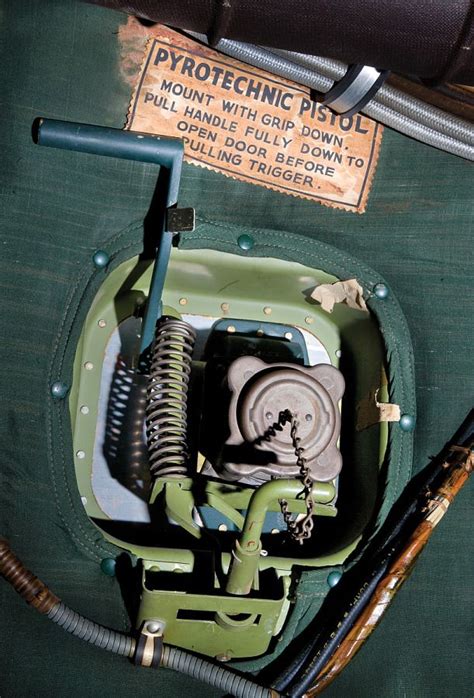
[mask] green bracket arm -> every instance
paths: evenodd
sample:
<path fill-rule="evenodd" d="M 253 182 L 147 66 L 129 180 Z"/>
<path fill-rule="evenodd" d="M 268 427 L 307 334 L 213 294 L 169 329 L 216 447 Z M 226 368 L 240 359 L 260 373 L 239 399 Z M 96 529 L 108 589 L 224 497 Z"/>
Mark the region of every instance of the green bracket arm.
<path fill-rule="evenodd" d="M 226 587 L 227 593 L 238 595 L 245 595 L 249 594 L 258 570 L 259 559 L 262 547 L 261 540 L 262 531 L 267 511 L 272 502 L 281 499 L 296 499 L 301 495 L 302 485 L 300 480 L 290 480 L 276 479 L 262 485 L 255 491 L 251 498 L 240 539 L 236 541 L 235 548 L 232 554 L 232 561 Z M 313 501 L 321 503 L 328 503 L 334 498 L 335 490 L 333 483 L 314 482 L 312 492 Z"/>
<path fill-rule="evenodd" d="M 166 205 L 167 210 L 177 205 L 184 151 L 183 141 L 179 139 L 91 125 L 50 119 L 37 118 L 33 127 L 34 140 L 40 145 L 98 155 L 145 162 L 163 166 L 169 170 L 169 178 Z M 142 331 L 141 346 L 142 352 L 149 347 L 153 339 L 156 321 L 161 313 L 161 300 L 165 276 L 171 249 L 173 233 L 168 230 L 166 215 L 161 240 L 156 257 Z"/>

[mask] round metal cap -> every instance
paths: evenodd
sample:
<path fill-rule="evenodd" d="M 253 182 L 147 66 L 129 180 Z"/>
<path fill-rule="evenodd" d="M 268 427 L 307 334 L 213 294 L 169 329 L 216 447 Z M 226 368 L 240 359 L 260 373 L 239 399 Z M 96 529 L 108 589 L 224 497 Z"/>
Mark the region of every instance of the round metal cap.
<path fill-rule="evenodd" d="M 238 407 L 238 419 L 240 431 L 246 440 L 251 443 L 266 433 L 278 419 L 280 412 L 288 410 L 295 416 L 298 422 L 298 436 L 301 440 L 300 444 L 305 450 L 305 458 L 313 458 L 325 448 L 332 438 L 336 425 L 334 403 L 323 385 L 311 376 L 296 369 L 286 368 L 278 368 L 261 372 L 246 384 Z M 293 464 L 295 456 L 288 423 L 271 438 L 272 450 L 279 456 L 279 460 Z M 267 448 L 267 443 L 263 442 L 260 448 Z"/>

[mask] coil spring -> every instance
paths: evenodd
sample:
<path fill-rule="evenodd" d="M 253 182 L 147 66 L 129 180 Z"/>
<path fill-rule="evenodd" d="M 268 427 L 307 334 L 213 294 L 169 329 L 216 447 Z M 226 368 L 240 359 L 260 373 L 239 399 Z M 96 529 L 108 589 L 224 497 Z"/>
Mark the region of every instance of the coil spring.
<path fill-rule="evenodd" d="M 191 359 L 197 332 L 188 323 L 175 318 L 165 318 L 157 326 L 151 356 L 147 396 L 146 419 L 146 431 L 151 475 L 155 479 L 159 476 L 184 476 L 188 473 L 187 430 L 187 399 L 191 368 Z"/>
<path fill-rule="evenodd" d="M 117 357 L 111 384 L 107 408 L 103 452 L 111 472 L 116 479 L 129 490 L 144 500 L 148 500 L 150 481 L 150 475 L 148 463 L 148 451 L 143 428 L 146 412 L 148 376 L 128 366 L 122 355 Z"/>

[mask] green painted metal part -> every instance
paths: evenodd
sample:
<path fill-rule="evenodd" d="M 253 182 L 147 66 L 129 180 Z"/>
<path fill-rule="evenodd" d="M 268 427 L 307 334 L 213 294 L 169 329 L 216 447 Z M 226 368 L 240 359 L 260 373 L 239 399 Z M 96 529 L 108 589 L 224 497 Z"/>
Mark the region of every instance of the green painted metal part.
<path fill-rule="evenodd" d="M 330 283 L 338 280 L 325 272 L 271 258 L 262 259 L 248 258 L 206 250 L 200 251 L 173 249 L 163 296 L 166 314 L 179 315 L 175 308 L 185 309 L 187 313 L 225 320 L 228 315 L 264 322 L 268 320 L 270 309 L 272 321 L 295 326 L 316 336 L 325 347 L 334 366 L 338 366 L 342 337 L 344 344 L 344 353 L 356 353 L 361 376 L 358 382 L 356 399 L 363 399 L 373 386 L 382 386 L 381 398 L 387 390 L 381 380 L 383 365 L 383 348 L 378 328 L 371 316 L 340 305 L 329 315 L 307 300 L 307 289 L 319 283 Z M 69 397 L 77 481 L 89 517 L 99 520 L 108 518 L 97 502 L 91 486 L 92 460 L 100 385 L 99 377 L 106 346 L 114 329 L 123 321 L 134 314 L 138 306 L 144 302 L 151 278 L 151 262 L 142 262 L 135 258 L 125 262 L 106 277 L 90 308 L 76 351 L 73 381 Z M 375 458 L 377 469 L 382 462 L 387 442 L 387 425 L 382 423 L 374 430 L 369 430 L 363 448 L 371 459 Z M 133 283 L 125 284 L 126 279 L 133 279 Z M 76 456 L 82 450 L 84 458 Z M 263 288 L 267 296 L 261 298 Z"/>
<path fill-rule="evenodd" d="M 153 619 L 160 620 L 164 625 L 164 636 L 167 642 L 194 651 L 203 652 L 221 659 L 241 658 L 261 655 L 266 651 L 272 638 L 280 632 L 289 608 L 288 596 L 290 581 L 290 576 L 279 577 L 269 569 L 273 594 L 267 598 L 257 591 L 253 597 L 240 598 L 224 595 L 216 586 L 211 592 L 193 593 L 192 589 L 201 586 L 203 576 L 213 576 L 212 566 L 199 574 L 199 579 L 182 586 L 190 587 L 191 591 L 180 591 L 180 582 L 186 582 L 186 577 L 193 576 L 191 571 L 176 567 L 167 576 L 173 576 L 176 590 L 171 591 L 153 588 L 153 578 L 163 576 L 163 567 L 155 562 L 144 560 L 142 571 L 142 600 L 139 611 L 138 627 L 145 621 Z"/>
<path fill-rule="evenodd" d="M 197 538 L 201 538 L 201 529 L 195 522 L 193 518 L 193 510 L 195 503 L 193 492 L 195 480 L 191 478 L 171 478 L 161 477 L 155 481 L 150 497 L 152 505 L 163 492 L 165 509 L 169 518 L 175 521 L 189 533 Z M 231 483 L 207 480 L 203 488 L 204 505 L 211 506 L 231 520 L 242 531 L 249 515 L 253 516 L 255 509 L 251 514 L 249 507 L 258 490 L 240 485 L 235 485 Z M 269 498 L 265 503 L 265 511 L 279 512 L 281 508 L 278 502 L 278 498 L 287 498 L 290 513 L 302 514 L 306 511 L 304 501 L 298 498 L 303 488 L 300 481 L 296 487 L 285 486 L 288 480 L 278 480 L 280 494 Z M 336 516 L 337 512 L 333 502 L 336 496 L 336 490 L 333 483 L 315 483 L 313 490 L 314 504 L 314 513 L 318 516 Z M 240 512 L 249 509 L 245 518 Z M 256 501 L 260 507 L 260 497 Z"/>
<path fill-rule="evenodd" d="M 181 139 L 141 133 L 85 124 L 40 118 L 35 121 L 36 140 L 39 145 L 117 158 L 151 163 L 165 167 L 168 173 L 167 181 L 166 210 L 177 204 L 184 152 L 184 145 Z M 167 216 L 163 215 L 163 229 L 162 229 L 148 294 L 146 311 L 142 330 L 141 349 L 142 353 L 152 343 L 156 321 L 161 313 L 162 292 L 171 249 L 173 234 L 167 230 Z"/>
<path fill-rule="evenodd" d="M 263 259 L 246 258 L 207 250 L 197 251 L 173 249 L 163 296 L 166 314 L 178 314 L 175 308 L 184 308 L 189 315 L 202 315 L 224 320 L 229 315 L 263 322 L 268 321 L 270 309 L 272 321 L 292 325 L 317 336 L 326 349 L 334 365 L 338 366 L 342 336 L 346 352 L 357 351 L 362 374 L 358 385 L 358 399 L 364 397 L 372 386 L 379 386 L 383 357 L 382 343 L 376 324 L 369 315 L 343 306 L 336 307 L 332 315 L 325 313 L 318 305 L 308 302 L 306 290 L 317 284 L 335 282 L 337 278 L 321 271 L 271 258 Z M 151 277 L 151 264 L 134 258 L 124 263 L 106 277 L 90 309 L 78 344 L 74 366 L 74 377 L 69 399 L 72 424 L 76 474 L 79 487 L 87 513 L 97 522 L 108 519 L 96 499 L 91 484 L 92 460 L 100 385 L 99 379 L 106 345 L 112 332 L 122 321 L 131 316 L 145 300 Z M 377 473 L 384 456 L 387 440 L 387 426 L 381 423 L 376 430 L 368 430 L 363 446 L 364 456 L 376 461 Z M 352 540 L 345 549 L 330 556 L 333 565 L 343 561 L 356 544 Z M 121 546 L 135 554 L 136 545 L 124 541 Z M 316 558 L 306 560 L 309 565 L 319 564 Z M 261 298 L 262 289 L 268 289 L 265 298 Z M 123 283 L 130 278 L 134 279 L 132 284 Z"/>
<path fill-rule="evenodd" d="M 194 538 L 179 544 L 168 535 L 151 546 L 124 539 L 104 530 L 106 538 L 143 562 L 142 596 L 138 621 L 157 619 L 164 621 L 166 641 L 207 654 L 240 657 L 256 656 L 266 651 L 271 638 L 280 631 L 289 609 L 287 590 L 294 566 L 322 567 L 341 564 L 357 545 L 358 535 L 345 534 L 344 543 L 325 552 L 314 552 L 310 544 L 301 547 L 301 553 L 288 555 L 278 542 L 282 537 L 268 534 L 248 558 L 242 573 L 233 572 L 231 546 L 226 546 L 220 555 L 208 558 L 210 569 L 221 569 L 203 589 L 198 586 L 202 553 L 196 552 L 191 541 L 201 539 L 201 532 L 193 518 L 194 500 L 193 483 L 196 478 L 157 479 L 150 500 L 156 506 L 164 506 L 168 516 Z M 383 377 L 383 346 L 377 325 L 370 314 L 339 305 L 330 316 L 308 298 L 308 289 L 322 283 L 331 283 L 339 279 L 322 271 L 270 258 L 248 258 L 214 251 L 173 249 L 163 292 L 164 313 L 177 316 L 184 312 L 192 320 L 192 316 L 206 317 L 224 327 L 234 318 L 293 327 L 318 338 L 334 366 L 348 358 L 357 376 L 353 399 L 360 401 L 376 387 L 382 400 L 387 393 Z M 151 278 L 151 265 L 134 258 L 123 263 L 106 277 L 89 311 L 76 352 L 73 383 L 69 399 L 72 423 L 77 481 L 86 511 L 99 527 L 107 526 L 108 518 L 94 495 L 91 479 L 102 364 L 111 333 L 124 321 L 134 315 L 146 300 Z M 262 523 L 261 510 L 279 511 L 282 481 L 272 482 L 256 491 L 249 487 L 209 480 L 204 486 L 206 503 L 245 531 L 239 545 L 246 545 L 251 521 Z M 356 458 L 361 459 L 374 475 L 366 484 L 369 489 L 376 487 L 376 478 L 384 457 L 387 441 L 387 425 L 379 424 L 359 434 Z M 318 492 L 315 513 L 330 520 L 336 515 L 334 483 L 326 483 L 324 492 Z M 291 512 L 304 513 L 304 502 L 296 498 L 302 487 L 299 481 L 289 502 Z M 280 490 L 266 499 L 265 488 Z M 247 593 L 245 597 L 231 595 L 229 591 Z M 245 623 L 232 617 L 244 613 Z M 350 460 L 342 466 L 351 472 Z M 247 511 L 253 493 L 253 507 Z"/>
<path fill-rule="evenodd" d="M 296 500 L 301 493 L 302 486 L 300 480 L 289 480 L 277 479 L 261 485 L 251 496 L 241 535 L 237 541 L 226 587 L 228 594 L 243 595 L 249 594 L 258 571 L 259 558 L 262 550 L 261 536 L 264 523 L 270 505 L 277 503 L 281 498 L 289 501 Z M 335 487 L 330 483 L 314 483 L 312 493 L 314 501 L 326 503 L 334 499 L 335 493 Z"/>

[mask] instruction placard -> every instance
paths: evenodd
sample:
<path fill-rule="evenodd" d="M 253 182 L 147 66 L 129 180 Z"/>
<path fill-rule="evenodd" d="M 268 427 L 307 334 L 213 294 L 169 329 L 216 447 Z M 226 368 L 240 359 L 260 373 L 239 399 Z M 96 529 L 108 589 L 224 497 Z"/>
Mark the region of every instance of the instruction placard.
<path fill-rule="evenodd" d="M 309 90 L 296 84 L 232 59 L 162 26 L 147 43 L 145 60 L 130 106 L 127 129 L 183 138 L 185 145 L 185 161 L 209 168 L 227 176 L 284 193 L 317 201 L 326 205 L 361 213 L 365 210 L 381 142 L 382 126 L 359 114 L 352 117 L 340 117 L 312 99 Z"/>

